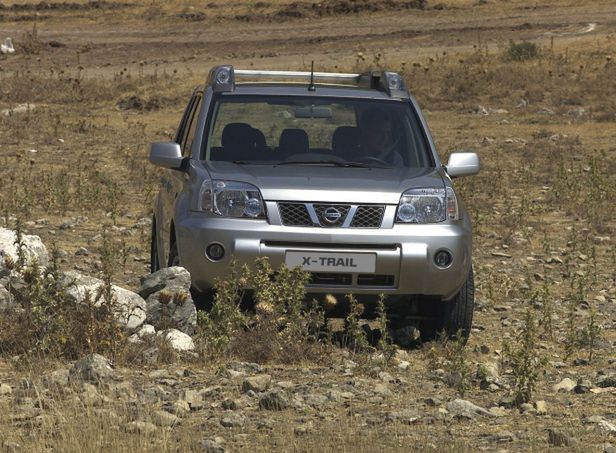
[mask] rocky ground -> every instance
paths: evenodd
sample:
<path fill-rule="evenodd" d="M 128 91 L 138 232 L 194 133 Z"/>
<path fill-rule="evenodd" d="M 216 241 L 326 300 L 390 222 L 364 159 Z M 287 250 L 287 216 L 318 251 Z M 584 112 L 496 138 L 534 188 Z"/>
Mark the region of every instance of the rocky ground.
<path fill-rule="evenodd" d="M 616 416 L 616 254 L 614 250 L 616 182 L 615 9 L 613 1 L 452 0 L 417 2 L 293 2 L 285 0 L 240 3 L 181 1 L 74 2 L 25 0 L 0 7 L 0 39 L 11 35 L 16 52 L 0 55 L 0 254 L 18 260 L 13 233 L 20 222 L 26 235 L 26 260 L 36 257 L 41 265 L 52 264 L 51 250 L 55 248 L 68 303 L 54 310 L 32 311 L 27 301 L 42 300 L 57 287 L 14 272 L 0 259 L 0 448 L 9 451 L 271 451 L 539 451 L 614 451 Z M 253 356 L 255 338 L 249 336 L 243 352 L 212 355 L 188 288 L 188 275 L 179 268 L 148 277 L 151 204 L 158 187 L 158 171 L 146 162 L 147 143 L 171 138 L 188 96 L 213 65 L 230 62 L 237 67 L 306 70 L 312 59 L 318 69 L 348 72 L 383 66 L 401 72 L 423 109 L 444 161 L 450 149 L 471 149 L 480 155 L 482 170 L 479 176 L 454 182 L 473 216 L 476 307 L 473 332 L 466 347 L 434 342 L 405 349 L 356 351 L 336 341 L 319 343 L 318 353 L 282 361 Z M 28 341 L 50 337 L 43 327 L 34 333 L 11 321 L 50 328 L 54 343 Z M 527 402 L 515 401 L 516 390 L 529 383 L 535 383 Z M 59 319 L 71 328 L 57 334 Z M 106 311 L 107 297 L 117 301 Z"/>

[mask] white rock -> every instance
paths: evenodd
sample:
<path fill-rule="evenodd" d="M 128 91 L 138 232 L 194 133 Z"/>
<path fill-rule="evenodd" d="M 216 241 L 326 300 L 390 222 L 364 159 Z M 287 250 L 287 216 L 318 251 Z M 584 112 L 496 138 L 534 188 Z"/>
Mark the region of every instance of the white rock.
<path fill-rule="evenodd" d="M 5 310 L 10 309 L 11 305 L 11 301 L 12 299 L 10 294 L 6 288 L 3 287 L 5 286 L 0 285 L 0 313 Z"/>
<path fill-rule="evenodd" d="M 562 381 L 552 387 L 553 391 L 557 392 L 562 390 L 567 392 L 571 391 L 576 387 L 577 383 L 573 380 L 569 378 L 564 378 Z"/>
<path fill-rule="evenodd" d="M 191 351 L 195 349 L 195 344 L 190 336 L 176 329 L 170 329 L 159 332 L 158 331 L 158 335 L 163 337 L 175 351 Z"/>
<path fill-rule="evenodd" d="M 460 399 L 456 399 L 446 404 L 448 405 L 446 407 L 448 412 L 455 416 L 467 418 L 473 418 L 477 415 L 488 417 L 495 417 L 496 415 L 487 410 L 472 403 L 466 400 Z"/>
<path fill-rule="evenodd" d="M 137 332 L 131 335 L 128 339 L 128 341 L 134 344 L 138 344 L 141 343 L 149 337 L 155 336 L 156 332 L 154 326 L 148 324 L 144 324 Z"/>
<path fill-rule="evenodd" d="M 0 53 L 3 54 L 11 54 L 15 53 L 15 49 L 11 39 L 12 38 L 8 37 L 0 44 Z"/>
<path fill-rule="evenodd" d="M 30 264 L 36 259 L 41 267 L 46 267 L 49 263 L 49 258 L 47 250 L 39 236 L 22 234 L 22 239 L 26 265 Z M 16 262 L 18 258 L 17 248 L 15 244 L 16 236 L 13 230 L 0 227 L 0 277 L 9 275 L 10 271 L 6 268 L 5 261 L 5 257 L 9 257 Z"/>
<path fill-rule="evenodd" d="M 611 435 L 616 434 L 616 425 L 613 424 L 605 420 L 602 420 L 597 423 L 597 429 L 602 433 L 607 435 Z"/>
<path fill-rule="evenodd" d="M 146 316 L 146 303 L 144 299 L 136 293 L 112 284 L 111 292 L 113 296 L 114 312 L 117 322 L 123 327 L 130 330 L 138 328 L 145 322 Z M 96 298 L 100 288 L 102 288 L 104 284 L 102 280 L 92 277 L 83 275 L 73 271 L 65 272 L 63 283 L 68 284 L 67 293 L 79 303 L 83 303 L 86 299 L 86 295 L 89 294 L 92 301 L 95 301 L 96 306 L 100 306 L 104 302 L 103 297 Z"/>

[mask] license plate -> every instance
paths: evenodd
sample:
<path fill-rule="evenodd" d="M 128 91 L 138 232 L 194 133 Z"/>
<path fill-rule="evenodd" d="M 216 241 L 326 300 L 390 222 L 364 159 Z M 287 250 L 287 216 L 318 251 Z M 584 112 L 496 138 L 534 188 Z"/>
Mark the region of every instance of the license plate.
<path fill-rule="evenodd" d="M 371 273 L 375 271 L 376 263 L 376 254 L 372 253 L 348 253 L 326 252 L 296 251 L 286 251 L 285 263 L 290 269 L 299 266 L 304 270 L 309 271 L 342 272 L 352 272 Z"/>

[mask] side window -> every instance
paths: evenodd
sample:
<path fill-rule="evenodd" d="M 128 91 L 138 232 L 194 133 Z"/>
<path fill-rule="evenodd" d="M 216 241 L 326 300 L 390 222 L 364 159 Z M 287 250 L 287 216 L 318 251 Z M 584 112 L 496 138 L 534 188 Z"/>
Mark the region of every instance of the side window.
<path fill-rule="evenodd" d="M 180 145 L 184 142 L 188 128 L 187 125 L 189 123 L 189 119 L 191 115 L 192 109 L 196 98 L 192 96 L 185 110 L 181 120 L 180 125 L 176 134 L 174 141 Z"/>
<path fill-rule="evenodd" d="M 181 144 L 182 153 L 184 157 L 187 157 L 190 153 L 195 134 L 196 128 L 198 121 L 198 115 L 200 104 L 202 98 L 201 95 L 197 95 L 194 101 L 189 115 L 188 120 L 185 126 L 186 133 Z"/>

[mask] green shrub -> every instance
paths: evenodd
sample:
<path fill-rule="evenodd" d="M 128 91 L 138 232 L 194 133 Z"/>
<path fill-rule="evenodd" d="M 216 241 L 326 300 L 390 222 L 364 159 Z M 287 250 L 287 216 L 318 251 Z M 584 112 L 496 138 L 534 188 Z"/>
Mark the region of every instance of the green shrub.
<path fill-rule="evenodd" d="M 215 288 L 215 297 L 211 311 L 199 313 L 199 328 L 198 341 L 206 357 L 228 356 L 251 361 L 263 362 L 274 361 L 288 363 L 317 358 L 322 345 L 319 341 L 325 324 L 323 311 L 314 303 L 305 304 L 305 286 L 310 275 L 299 268 L 290 269 L 284 265 L 275 271 L 271 266 L 268 259 L 265 257 L 257 259 L 253 267 L 233 265 L 231 274 L 227 279 L 217 281 Z M 246 313 L 241 310 L 240 304 L 249 287 L 256 305 L 254 314 Z"/>
<path fill-rule="evenodd" d="M 537 45 L 533 42 L 525 41 L 518 42 L 510 41 L 510 42 L 506 50 L 506 55 L 508 59 L 515 61 L 523 61 L 536 58 L 539 54 L 539 49 Z"/>

